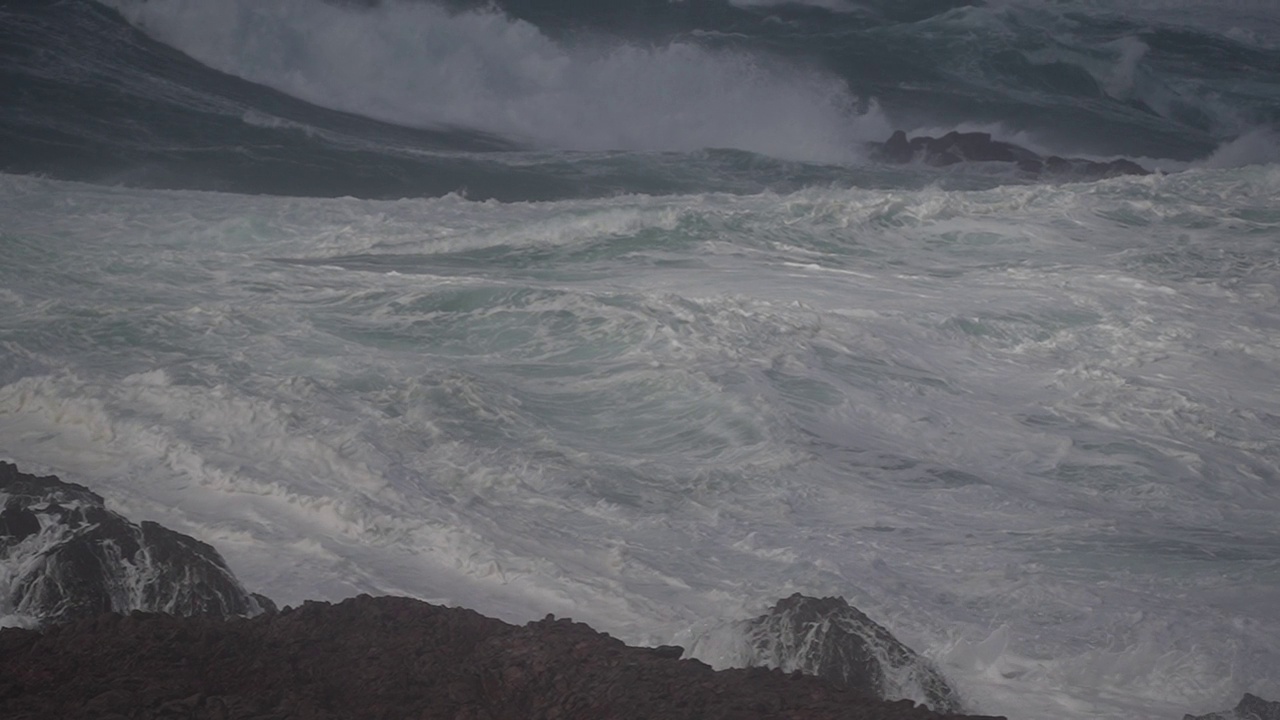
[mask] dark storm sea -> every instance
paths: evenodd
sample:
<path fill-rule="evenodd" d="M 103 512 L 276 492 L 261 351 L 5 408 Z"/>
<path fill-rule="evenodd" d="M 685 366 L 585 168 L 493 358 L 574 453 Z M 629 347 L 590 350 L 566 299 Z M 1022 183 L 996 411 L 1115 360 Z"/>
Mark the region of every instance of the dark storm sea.
<path fill-rule="evenodd" d="M 396 592 L 522 622 L 555 612 L 636 643 L 677 643 L 719 668 L 744 660 L 733 624 L 793 592 L 844 596 L 937 664 L 974 710 L 1015 718 L 1168 718 L 1229 707 L 1246 691 L 1280 700 L 1280 5 L 1274 0 L 1019 1 L 507 0 L 493 5 L 405 0 L 0 0 L 0 458 L 89 485 L 134 519 L 152 519 L 217 545 L 246 585 L 284 603 Z M 997 163 L 883 166 L 866 159 L 865 144 L 901 128 L 913 135 L 980 130 L 1047 154 L 1135 161 L 1164 173 L 1081 183 L 1031 179 Z M 3 625 L 25 621 L 0 605 Z"/>

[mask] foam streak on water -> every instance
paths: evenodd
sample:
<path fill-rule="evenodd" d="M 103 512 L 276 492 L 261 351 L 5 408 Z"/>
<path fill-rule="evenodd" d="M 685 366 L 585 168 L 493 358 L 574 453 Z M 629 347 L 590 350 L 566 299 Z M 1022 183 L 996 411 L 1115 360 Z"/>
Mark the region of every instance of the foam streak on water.
<path fill-rule="evenodd" d="M 292 199 L 106 188 L 0 175 L 0 456 L 89 485 L 134 520 L 152 519 L 216 545 L 248 587 L 287 603 L 366 592 L 404 593 L 522 621 L 550 612 L 583 620 L 632 642 L 689 642 L 793 592 L 843 596 L 937 662 L 976 709 L 1018 717 L 1164 717 L 1230 706 L 1243 691 L 1280 696 L 1280 318 L 1279 171 L 1274 165 L 1062 186 L 1016 186 L 978 192 L 809 189 L 792 195 L 632 197 L 536 204 L 472 203 L 457 197 L 391 202 Z"/>

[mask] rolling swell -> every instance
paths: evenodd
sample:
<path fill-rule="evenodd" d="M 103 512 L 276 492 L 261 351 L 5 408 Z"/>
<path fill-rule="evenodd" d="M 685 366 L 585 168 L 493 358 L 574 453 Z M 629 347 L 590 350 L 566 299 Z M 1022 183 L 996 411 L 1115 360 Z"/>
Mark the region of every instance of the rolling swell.
<path fill-rule="evenodd" d="M 468 162 L 448 154 L 512 148 L 510 143 L 463 129 L 431 130 L 404 128 L 318 107 L 203 66 L 170 47 L 147 38 L 110 9 L 93 2 L 71 0 L 55 3 L 27 2 L 7 7 L 0 28 L 5 96 L 0 117 L 0 167 L 9 172 L 34 173 L 65 179 L 146 187 L 216 190 L 283 195 L 394 197 L 443 194 L 474 186 L 481 197 L 529 196 L 517 169 L 488 170 L 482 162 Z M 538 180 L 547 195 L 565 193 L 544 177 Z"/>
<path fill-rule="evenodd" d="M 532 148 L 527 138 L 511 139 L 448 122 L 392 123 L 320 106 L 203 65 L 172 46 L 151 39 L 106 5 L 88 0 L 64 0 L 56 3 L 20 2 L 0 8 L 0 160 L 0 171 L 43 175 L 61 179 L 152 188 L 190 189 L 293 196 L 351 196 L 382 199 L 459 193 L 472 199 L 541 200 L 608 196 L 623 193 L 663 194 L 717 190 L 733 192 L 785 191 L 811 184 L 852 184 L 848 167 L 770 159 L 746 152 L 695 149 L 691 152 L 564 152 Z"/>
<path fill-rule="evenodd" d="M 654 43 L 692 37 L 711 47 L 762 50 L 837 73 L 858 99 L 875 101 L 896 127 L 908 130 L 995 129 L 1007 139 L 1019 134 L 1049 152 L 1194 160 L 1259 127 L 1280 127 L 1280 89 L 1274 68 L 1280 67 L 1280 24 L 1274 14 L 1267 23 L 1264 3 L 1238 3 L 1223 14 L 1221 6 L 1197 2 L 1129 4 L 1105 2 L 978 2 L 974 0 L 909 0 L 905 2 L 829 0 L 740 0 L 688 2 L 593 3 L 577 0 L 549 3 L 530 0 L 501 0 L 502 11 L 562 38 L 587 31 Z M 488 6 L 471 0 L 451 0 L 454 8 Z"/>
<path fill-rule="evenodd" d="M 792 191 L 810 185 L 893 187 L 986 187 L 1025 179 L 998 175 L 868 167 L 859 148 L 899 127 L 914 135 L 976 129 L 1045 153 L 1096 158 L 1129 157 L 1168 170 L 1209 159 L 1216 166 L 1280 158 L 1274 128 L 1280 125 L 1280 46 L 1234 32 L 1155 22 L 1116 11 L 1072 12 L 1053 6 L 931 0 L 897 4 L 824 0 L 786 4 L 759 0 L 601 3 L 506 0 L 502 4 L 300 0 L 199 4 L 173 0 L 12 2 L 0 9 L 0 170 L 98 183 L 297 196 L 414 197 L 459 193 L 473 199 L 545 200 L 647 193 Z"/>

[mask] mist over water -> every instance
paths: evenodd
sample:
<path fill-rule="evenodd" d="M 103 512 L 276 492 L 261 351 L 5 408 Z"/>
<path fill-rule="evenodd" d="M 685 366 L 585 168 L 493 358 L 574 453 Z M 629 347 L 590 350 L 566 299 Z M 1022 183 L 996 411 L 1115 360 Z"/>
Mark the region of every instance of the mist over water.
<path fill-rule="evenodd" d="M 519 623 L 554 611 L 638 644 L 681 643 L 718 667 L 742 660 L 734 624 L 793 592 L 843 596 L 938 665 L 973 710 L 1022 718 L 1169 718 L 1231 707 L 1244 691 L 1280 699 L 1280 213 L 1280 49 L 1274 15 L 1258 4 L 1054 2 L 464 2 L 70 0 L 0 7 L 0 457 L 89 486 L 135 520 L 156 520 L 216 545 L 248 586 L 285 603 L 385 592 L 462 605 Z M 900 128 L 916 133 L 985 131 L 1044 153 L 1131 158 L 1171 173 L 1087 183 L 1046 182 L 991 163 L 885 166 L 865 160 L 862 145 Z"/>

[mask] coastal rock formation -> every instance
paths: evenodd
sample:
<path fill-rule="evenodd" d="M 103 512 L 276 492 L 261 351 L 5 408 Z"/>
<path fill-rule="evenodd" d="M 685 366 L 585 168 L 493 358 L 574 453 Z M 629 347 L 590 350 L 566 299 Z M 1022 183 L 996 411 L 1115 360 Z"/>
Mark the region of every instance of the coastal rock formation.
<path fill-rule="evenodd" d="M 887 699 L 909 697 L 922 698 L 929 707 L 942 712 L 960 712 L 960 702 L 955 692 L 931 663 L 900 642 L 887 630 L 839 597 L 820 599 L 796 594 L 778 602 L 767 614 L 746 622 L 745 632 L 750 650 L 748 665 L 779 668 L 787 672 L 797 671 L 822 678 L 864 694 Z"/>
<path fill-rule="evenodd" d="M 445 608 L 406 598 L 361 596 L 338 604 L 312 603 L 245 620 L 142 614 L 108 614 L 40 631 L 14 629 L 0 630 L 0 718 L 226 718 L 446 718 L 452 720 L 613 720 L 634 719 L 695 720 L 785 718 L 797 720 L 957 720 L 965 716 L 939 714 L 909 701 L 884 702 L 814 677 L 758 668 L 717 671 L 695 660 L 679 660 L 655 649 L 630 647 L 583 624 L 551 618 L 517 627 L 464 609 Z"/>
<path fill-rule="evenodd" d="M 1233 710 L 1207 714 L 1199 716 L 1185 715 L 1183 720 L 1280 720 L 1280 702 L 1266 700 L 1246 692 L 1241 700 Z"/>
<path fill-rule="evenodd" d="M 103 498 L 83 486 L 19 472 L 13 464 L 0 463 L 0 615 L 10 624 L 62 623 L 110 611 L 123 612 L 138 610 L 179 615 L 252 616 L 273 608 L 269 599 L 246 592 L 214 547 L 149 521 L 136 524 L 105 508 Z"/>
<path fill-rule="evenodd" d="M 551 617 L 518 627 L 465 609 L 440 607 L 408 598 L 360 596 L 337 604 L 313 602 L 277 611 L 266 598 L 244 592 L 213 547 L 150 522 L 136 525 L 103 507 L 103 499 L 82 486 L 19 472 L 12 464 L 0 463 L 0 616 L 11 626 L 15 616 L 26 616 L 29 627 L 0 628 L 0 717 L 24 720 L 49 718 L 230 720 L 384 718 L 471 720 L 719 720 L 998 720 L 960 714 L 959 698 L 934 667 L 842 599 L 792 595 L 760 617 L 734 624 L 747 645 L 746 668 L 717 671 L 696 659 L 681 660 L 682 647 L 633 648 L 584 624 Z M 1280 704 L 1246 694 L 1236 709 L 1183 720 L 1280 720 Z M 925 704 L 887 698 L 924 698 Z"/>
<path fill-rule="evenodd" d="M 868 152 L 872 159 L 884 162 L 900 164 L 915 162 L 937 167 L 942 167 L 964 162 L 997 162 L 1014 164 L 1020 171 L 1038 176 L 1044 175 L 1067 179 L 1093 180 L 1123 175 L 1146 175 L 1151 173 L 1136 163 L 1124 159 L 1102 162 L 1056 156 L 1044 156 L 1012 143 L 994 140 L 989 133 L 974 132 L 964 133 L 954 131 L 940 137 L 920 136 L 909 139 L 904 131 L 898 129 L 885 143 L 868 143 Z"/>

